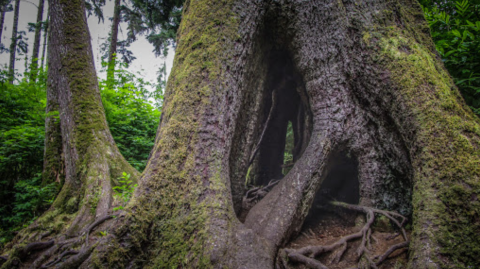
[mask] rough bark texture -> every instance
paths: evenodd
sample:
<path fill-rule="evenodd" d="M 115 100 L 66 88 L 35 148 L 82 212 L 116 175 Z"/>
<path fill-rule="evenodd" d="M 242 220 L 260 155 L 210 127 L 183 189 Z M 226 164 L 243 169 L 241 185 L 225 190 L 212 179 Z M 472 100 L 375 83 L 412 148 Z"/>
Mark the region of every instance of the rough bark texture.
<path fill-rule="evenodd" d="M 9 261 L 1 268 L 8 268 L 16 258 L 15 254 L 21 247 L 18 243 L 34 241 L 44 238 L 50 238 L 56 241 L 56 248 L 61 248 L 66 234 L 67 238 L 80 236 L 88 232 L 90 224 L 111 214 L 112 205 L 120 203 L 114 201 L 112 187 L 119 184 L 117 180 L 124 172 L 129 174 L 135 182 L 139 174 L 123 157 L 116 146 L 108 128 L 98 86 L 83 0 L 51 0 L 49 4 L 51 19 L 51 31 L 49 36 L 48 103 L 47 107 L 45 163 L 44 181 L 60 180 L 65 176 L 62 188 L 50 209 L 32 225 L 20 233 L 14 240 L 17 244 L 10 252 Z M 81 258 L 92 251 L 88 248 L 74 257 Z"/>
<path fill-rule="evenodd" d="M 42 54 L 41 63 L 41 67 L 44 68 L 44 64 L 46 57 L 46 53 L 47 41 L 49 26 L 49 21 L 50 17 L 48 9 L 47 11 L 46 26 L 45 25 L 44 33 Z"/>
<path fill-rule="evenodd" d="M 34 40 L 34 45 L 32 53 L 32 62 L 30 67 L 31 71 L 30 77 L 30 81 L 33 82 L 36 80 L 38 65 L 39 51 L 40 47 L 41 33 L 41 29 L 42 29 L 41 25 L 43 20 L 44 4 L 45 0 L 39 0 L 39 2 L 37 14 L 36 26 Z"/>
<path fill-rule="evenodd" d="M 59 103 L 59 88 L 51 84 L 54 83 L 54 79 L 49 79 L 47 87 L 47 103 L 46 107 L 45 130 L 44 165 L 43 163 L 42 180 L 42 184 L 45 185 L 56 181 L 60 187 L 64 185 L 65 175 L 64 155 L 62 151 L 62 141 L 60 117 L 59 110 L 60 110 Z"/>
<path fill-rule="evenodd" d="M 117 48 L 118 35 L 118 31 L 120 20 L 120 0 L 115 0 L 114 7 L 114 14 L 113 18 L 111 31 L 110 36 L 111 40 L 110 42 L 109 55 L 108 62 L 107 79 L 108 81 L 112 82 L 114 78 L 115 65 Z"/>
<path fill-rule="evenodd" d="M 133 199 L 122 215 L 105 223 L 111 236 L 83 253 L 80 268 L 98 267 L 155 268 L 274 268 L 278 250 L 298 234 L 324 179 L 345 152 L 358 164 L 359 205 L 401 212 L 414 218 L 408 268 L 478 268 L 479 243 L 480 145 L 480 122 L 465 104 L 435 52 L 419 3 L 411 0 L 324 1 L 198 0 L 185 2 L 174 64 L 168 83 L 163 113 L 154 148 Z M 272 177 L 280 176 L 278 169 L 281 159 L 278 152 L 284 143 L 285 125 L 290 120 L 296 127 L 296 164 L 269 193 L 248 212 L 243 223 L 239 219 L 245 187 L 245 179 L 254 149 L 260 144 L 253 170 L 268 172 L 258 184 L 264 184 Z M 277 91 L 292 98 L 278 101 L 279 111 L 274 105 Z M 70 69 L 74 77 L 86 68 Z M 63 148 L 66 155 L 72 154 L 72 148 Z M 67 178 L 72 169 L 67 161 Z M 63 138 L 69 131 L 62 129 Z M 60 114 L 73 115 L 67 110 Z M 265 130 L 266 140 L 260 139 Z"/>
<path fill-rule="evenodd" d="M 13 84 L 15 73 L 15 61 L 17 42 L 17 35 L 18 21 L 20 5 L 20 0 L 15 0 L 14 17 L 12 32 L 11 42 L 10 49 L 9 73 L 9 81 L 12 85 Z"/>
<path fill-rule="evenodd" d="M 54 208 L 69 205 L 79 206 L 79 211 L 74 222 L 69 229 L 74 230 L 76 225 L 83 225 L 90 222 L 95 218 L 106 215 L 112 203 L 112 185 L 122 172 L 130 173 L 135 179 L 137 172 L 124 160 L 114 142 L 107 125 L 99 91 L 90 40 L 89 32 L 87 27 L 83 1 L 72 1 L 60 0 L 50 2 L 50 11 L 51 17 L 50 26 L 48 62 L 49 68 L 49 84 L 58 94 L 58 98 L 61 127 L 61 133 L 65 166 L 65 184 L 53 205 Z"/>

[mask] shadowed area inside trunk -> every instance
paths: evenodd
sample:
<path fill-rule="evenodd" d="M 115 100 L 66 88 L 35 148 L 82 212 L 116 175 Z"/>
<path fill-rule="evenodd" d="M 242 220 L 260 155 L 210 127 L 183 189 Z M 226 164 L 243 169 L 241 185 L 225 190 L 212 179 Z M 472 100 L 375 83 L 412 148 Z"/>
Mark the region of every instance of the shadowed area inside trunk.
<path fill-rule="evenodd" d="M 324 219 L 326 215 L 333 214 L 337 215 L 341 218 L 349 222 L 354 222 L 357 212 L 350 211 L 345 209 L 338 208 L 334 208 L 328 204 L 331 201 L 338 201 L 350 204 L 358 204 L 360 199 L 358 165 L 356 158 L 343 151 L 339 151 L 331 156 L 329 162 L 327 175 L 316 194 L 313 203 L 305 220 L 302 230 L 307 230 L 318 225 L 321 220 Z"/>

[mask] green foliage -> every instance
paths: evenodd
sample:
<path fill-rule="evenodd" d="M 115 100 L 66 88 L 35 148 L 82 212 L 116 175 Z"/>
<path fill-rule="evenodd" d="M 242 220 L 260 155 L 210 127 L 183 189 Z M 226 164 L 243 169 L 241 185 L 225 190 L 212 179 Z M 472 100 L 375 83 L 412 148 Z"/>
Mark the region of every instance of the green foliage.
<path fill-rule="evenodd" d="M 8 83 L 8 72 L 0 69 L 0 245 L 12 238 L 13 232 L 29 224 L 51 204 L 58 190 L 56 184 L 42 185 L 41 174 L 43 166 L 47 72 L 40 68 L 37 81 L 33 84 L 24 79 L 20 80 L 13 84 Z M 154 93 L 149 92 L 156 86 L 123 69 L 127 65 L 119 65 L 114 81 L 107 86 L 106 80 L 100 81 L 100 89 L 108 123 L 114 138 L 121 152 L 125 157 L 137 170 L 142 171 L 146 165 L 149 153 L 153 146 L 163 98 L 163 86 L 157 87 Z M 129 179 L 129 175 L 124 175 L 120 180 L 120 185 L 114 188 L 118 196 L 124 202 L 129 200 L 134 188 Z M 23 77 L 28 78 L 29 74 L 25 73 Z"/>
<path fill-rule="evenodd" d="M 124 20 L 128 22 L 128 40 L 135 40 L 138 34 L 147 34 L 147 39 L 154 47 L 153 53 L 157 56 L 162 55 L 166 56 L 168 52 L 168 46 L 174 46 L 177 32 L 180 24 L 182 13 L 182 7 L 185 0 L 172 0 L 162 1 L 156 0 L 152 1 L 138 0 L 131 0 L 132 7 L 130 8 L 123 6 L 122 11 Z"/>
<path fill-rule="evenodd" d="M 283 174 L 285 175 L 291 170 L 293 162 L 294 139 L 293 127 L 291 121 L 289 121 L 288 124 L 286 136 L 286 141 L 284 153 L 284 166 L 282 170 Z"/>
<path fill-rule="evenodd" d="M 126 64 L 118 64 L 119 68 L 115 72 L 115 80 L 111 83 L 106 80 L 100 81 L 100 90 L 108 124 L 113 137 L 122 154 L 131 165 L 141 172 L 144 169 L 150 152 L 153 147 L 156 133 L 160 117 L 160 110 L 162 94 L 157 95 L 158 100 L 154 100 L 159 107 L 154 107 L 150 101 L 152 94 L 148 91 L 155 86 L 136 75 L 125 70 Z"/>
<path fill-rule="evenodd" d="M 31 84 L 24 79 L 13 85 L 8 82 L 8 75 L 6 70 L 1 70 L 0 75 L 0 243 L 11 238 L 11 232 L 19 228 L 22 224 L 31 220 L 46 208 L 57 188 L 53 185 L 41 186 L 40 175 L 43 164 L 44 126 L 46 98 L 46 70 L 40 70 L 37 83 Z"/>
<path fill-rule="evenodd" d="M 447 69 L 454 79 L 455 83 L 459 88 L 467 103 L 480 116 L 480 9 L 480 4 L 472 2 L 468 0 L 454 1 L 450 1 L 441 2 L 423 1 L 424 13 L 431 30 L 436 47 Z"/>
<path fill-rule="evenodd" d="M 123 172 L 121 177 L 119 179 L 119 185 L 114 187 L 113 186 L 114 193 L 114 197 L 120 200 L 125 204 L 129 201 L 132 196 L 134 191 L 137 186 L 137 184 L 133 184 L 133 181 L 129 179 L 131 175 L 124 172 Z M 114 208 L 114 211 L 118 210 L 123 209 L 123 205 L 118 207 Z"/>

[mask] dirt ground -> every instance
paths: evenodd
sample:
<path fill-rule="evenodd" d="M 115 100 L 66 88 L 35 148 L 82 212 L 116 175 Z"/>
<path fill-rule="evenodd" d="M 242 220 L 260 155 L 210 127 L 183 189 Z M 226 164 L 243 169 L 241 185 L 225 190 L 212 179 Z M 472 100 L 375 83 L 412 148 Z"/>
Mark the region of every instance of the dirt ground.
<path fill-rule="evenodd" d="M 363 215 L 350 211 L 342 211 L 337 213 L 324 211 L 317 211 L 316 216 L 308 218 L 303 226 L 301 234 L 287 245 L 286 248 L 297 249 L 308 246 L 329 245 L 335 242 L 345 236 L 357 232 L 362 228 L 364 221 Z M 370 252 L 372 257 L 380 256 L 392 245 L 404 242 L 403 238 L 394 228 L 388 220 L 383 219 L 376 215 L 377 220 L 372 229 L 371 245 L 367 246 Z M 361 242 L 361 239 L 348 242 L 348 246 L 339 263 L 332 265 L 332 260 L 336 252 L 326 253 L 315 257 L 330 269 L 336 269 L 357 268 L 357 264 L 358 260 L 356 251 Z M 378 268 L 381 269 L 395 269 L 406 268 L 407 258 L 407 253 L 406 249 L 400 249 L 392 253 Z M 290 263 L 291 268 L 302 269 L 307 267 L 301 264 Z M 409 235 L 407 230 L 407 237 Z"/>

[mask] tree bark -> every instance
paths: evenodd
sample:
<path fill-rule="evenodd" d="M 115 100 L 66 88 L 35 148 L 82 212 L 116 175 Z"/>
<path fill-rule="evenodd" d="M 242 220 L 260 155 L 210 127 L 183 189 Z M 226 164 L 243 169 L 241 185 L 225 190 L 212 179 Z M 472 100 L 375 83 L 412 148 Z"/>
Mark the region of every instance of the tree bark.
<path fill-rule="evenodd" d="M 65 178 L 65 174 L 64 155 L 62 151 L 62 141 L 60 117 L 59 109 L 60 111 L 59 98 L 59 88 L 53 85 L 54 80 L 49 78 L 47 88 L 47 103 L 46 107 L 45 130 L 44 165 L 43 163 L 42 181 L 42 185 L 45 185 L 54 182 L 58 183 L 59 187 L 62 188 Z"/>
<path fill-rule="evenodd" d="M 1 44 L 3 30 L 4 26 L 4 22 L 6 10 L 8 5 L 8 3 L 4 4 L 6 5 L 0 6 L 1 10 L 0 11 L 0 42 Z"/>
<path fill-rule="evenodd" d="M 107 125 L 99 91 L 90 40 L 90 36 L 87 26 L 83 0 L 74 1 L 52 0 L 49 6 L 51 17 L 50 26 L 48 62 L 49 68 L 49 84 L 52 88 L 52 92 L 58 92 L 58 98 L 62 141 L 65 164 L 65 183 L 59 195 L 53 204 L 53 208 L 62 208 L 71 203 L 71 199 L 77 199 L 76 204 L 83 198 L 82 205 L 78 207 L 78 212 L 69 230 L 72 232 L 99 217 L 106 215 L 112 203 L 112 185 L 116 185 L 116 180 L 124 172 L 131 174 L 134 178 L 138 176 L 138 172 L 129 165 L 120 153 L 114 142 Z"/>
<path fill-rule="evenodd" d="M 110 37 L 111 39 L 109 51 L 108 65 L 107 76 L 107 80 L 109 83 L 111 86 L 114 79 L 115 63 L 117 58 L 116 57 L 117 47 L 118 33 L 118 29 L 120 21 L 120 0 L 115 0 L 114 10 L 114 14 L 112 24 L 111 32 Z"/>
<path fill-rule="evenodd" d="M 47 10 L 47 12 L 46 25 L 44 30 L 43 47 L 42 52 L 41 67 L 44 68 L 44 64 L 46 57 L 47 40 L 49 28 L 49 21 L 50 17 L 49 10 Z"/>
<path fill-rule="evenodd" d="M 48 55 L 48 73 L 46 139 L 44 181 L 59 181 L 64 176 L 63 186 L 50 209 L 34 223 L 17 235 L 14 241 L 20 243 L 38 240 L 48 235 L 58 243 L 49 249 L 62 246 L 65 234 L 68 238 L 83 236 L 90 231 L 91 224 L 112 214 L 112 206 L 119 205 L 122 201 L 113 200 L 113 187 L 119 184 L 118 179 L 124 173 L 131 174 L 130 179 L 136 182 L 139 174 L 120 154 L 107 125 L 98 85 L 83 0 L 51 0 L 48 5 L 51 16 Z M 1 268 L 9 268 L 19 256 L 15 256 L 22 247 L 16 246 L 10 252 L 9 260 Z M 77 254 L 81 257 L 89 253 L 88 249 Z M 82 240 L 78 239 L 73 244 L 80 244 Z"/>
<path fill-rule="evenodd" d="M 480 210 L 478 196 L 480 189 L 480 121 L 465 104 L 437 54 L 419 4 L 413 0 L 331 1 L 241 1 L 199 0 L 185 2 L 174 64 L 168 83 L 163 111 L 154 149 L 132 200 L 121 215 L 102 224 L 110 236 L 104 239 L 99 239 L 73 261 L 65 262 L 81 268 L 96 267 L 205 268 L 275 268 L 277 252 L 299 233 L 325 177 L 335 164 L 338 152 L 347 152 L 358 162 L 359 204 L 399 212 L 413 217 L 408 268 L 479 268 L 480 241 L 478 237 Z M 303 138 L 294 166 L 272 190 L 249 211 L 243 223 L 239 218 L 250 159 L 264 129 L 277 156 L 284 130 L 286 120 L 303 123 L 296 135 Z M 285 92 L 292 102 L 279 102 L 280 110 L 272 109 L 272 96 L 276 91 Z M 265 161 L 269 148 L 261 148 L 257 160 L 276 170 L 279 161 L 269 163 Z M 271 116 L 274 128 L 266 127 L 270 110 L 277 111 Z M 67 142 L 64 151 L 67 160 L 73 151 Z M 60 112 L 62 122 L 72 113 L 67 109 Z M 62 139 L 75 136 L 65 130 L 62 123 Z M 74 166 L 66 161 L 67 179 Z M 81 74 L 85 68 L 70 69 L 71 74 Z M 84 118 L 97 120 L 97 114 L 85 114 Z M 79 152 L 85 150 L 83 145 L 74 148 Z M 60 93 L 60 108 L 64 101 Z M 272 129 L 278 130 L 276 137 Z"/>
<path fill-rule="evenodd" d="M 9 72 L 9 81 L 12 85 L 13 84 L 15 75 L 15 61 L 17 42 L 17 37 L 18 21 L 20 5 L 20 0 L 15 0 L 14 16 L 14 20 L 13 24 L 11 41 L 10 50 Z"/>
<path fill-rule="evenodd" d="M 43 20 L 44 4 L 45 0 L 39 0 L 39 2 L 37 14 L 36 27 L 35 31 L 34 44 L 32 56 L 32 62 L 30 68 L 31 71 L 30 76 L 30 80 L 32 83 L 35 82 L 38 70 L 38 62 L 40 45 L 41 35 L 41 29 L 42 29 L 41 25 Z"/>

